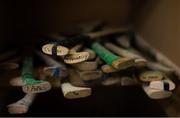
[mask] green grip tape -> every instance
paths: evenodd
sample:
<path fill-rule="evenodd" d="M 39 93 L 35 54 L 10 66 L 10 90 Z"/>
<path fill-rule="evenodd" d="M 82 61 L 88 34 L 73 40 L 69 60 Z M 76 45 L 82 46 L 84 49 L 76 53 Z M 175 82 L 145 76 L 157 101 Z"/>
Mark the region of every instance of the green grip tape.
<path fill-rule="evenodd" d="M 33 68 L 33 61 L 31 57 L 28 57 L 24 59 L 23 62 L 22 75 L 24 77 L 28 76 L 29 78 L 30 74 L 32 77 L 33 72 L 32 74 Z"/>
<path fill-rule="evenodd" d="M 39 80 L 35 80 L 33 77 L 33 59 L 31 57 L 27 57 L 23 60 L 22 75 L 22 79 L 24 84 L 27 85 L 31 85 L 38 84 L 43 82 L 45 81 Z"/>
<path fill-rule="evenodd" d="M 92 47 L 92 49 L 96 52 L 99 57 L 100 55 L 100 59 L 101 57 L 107 64 L 112 65 L 113 61 L 114 61 L 121 58 L 121 57 L 115 55 L 108 50 L 98 43 L 93 43 L 91 47 Z"/>

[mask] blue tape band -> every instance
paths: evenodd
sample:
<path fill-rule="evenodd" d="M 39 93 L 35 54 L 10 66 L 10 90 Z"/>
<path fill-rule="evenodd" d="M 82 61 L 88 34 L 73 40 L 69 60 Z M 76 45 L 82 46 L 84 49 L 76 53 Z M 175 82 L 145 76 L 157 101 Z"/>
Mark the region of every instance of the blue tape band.
<path fill-rule="evenodd" d="M 53 71 L 53 77 L 59 77 L 60 75 L 60 68 L 54 68 Z"/>

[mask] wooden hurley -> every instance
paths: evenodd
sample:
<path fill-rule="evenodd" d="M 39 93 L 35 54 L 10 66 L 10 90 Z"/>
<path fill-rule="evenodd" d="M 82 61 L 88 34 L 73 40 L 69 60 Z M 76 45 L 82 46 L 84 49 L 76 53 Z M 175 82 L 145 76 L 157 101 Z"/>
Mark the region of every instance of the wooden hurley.
<path fill-rule="evenodd" d="M 149 98 L 154 99 L 164 99 L 169 97 L 173 94 L 172 93 L 171 91 L 167 91 L 156 89 L 150 88 L 149 85 L 143 85 L 142 87 L 144 91 L 148 96 Z"/>
<path fill-rule="evenodd" d="M 74 99 L 87 97 L 91 95 L 91 88 L 83 87 L 77 87 L 72 85 L 71 83 L 65 82 L 66 83 L 62 83 L 61 86 L 64 97 L 68 99 Z"/>
<path fill-rule="evenodd" d="M 101 70 L 105 73 L 112 73 L 120 71 L 119 69 L 115 69 L 115 68 L 107 64 L 101 66 Z"/>
<path fill-rule="evenodd" d="M 11 86 L 21 87 L 25 85 L 24 84 L 21 76 L 17 76 L 19 77 L 15 77 L 10 80 L 9 83 Z M 33 73 L 34 77 L 40 79 L 41 80 L 45 80 L 46 77 L 45 76 L 43 70 L 42 72 L 42 68 L 36 68 L 38 69 L 34 69 Z"/>
<path fill-rule="evenodd" d="M 133 48 L 132 47 L 129 37 L 127 35 L 121 36 L 116 39 L 117 44 L 126 49 L 127 50 L 129 51 L 127 52 L 129 55 L 129 52 L 131 56 L 129 57 L 135 57 L 136 58 L 135 61 L 135 66 L 138 67 L 142 67 L 147 65 L 148 61 L 138 52 Z M 130 56 L 125 53 L 124 54 L 127 56 Z M 120 55 L 120 52 L 119 53 Z"/>
<path fill-rule="evenodd" d="M 51 86 L 49 82 L 42 80 L 35 80 L 33 77 L 33 72 L 32 74 L 33 66 L 33 62 L 31 57 L 27 57 L 23 60 L 22 75 L 21 73 L 22 77 L 23 84 L 24 86 L 22 88 L 25 93 L 40 93 L 48 91 L 51 89 Z"/>
<path fill-rule="evenodd" d="M 144 82 L 148 82 L 162 80 L 164 76 L 162 72 L 158 71 L 148 71 L 144 70 L 141 74 L 140 72 L 139 79 Z"/>
<path fill-rule="evenodd" d="M 108 50 L 103 47 L 103 46 L 98 43 L 93 43 L 91 47 L 92 47 L 92 49 L 96 52 L 98 56 L 104 60 L 107 64 L 112 66 L 116 69 L 125 69 L 132 66 L 133 63 L 134 65 L 134 60 L 130 58 L 125 58 L 118 56 L 115 55 Z"/>
<path fill-rule="evenodd" d="M 155 70 L 163 72 L 169 75 L 170 74 L 174 73 L 174 70 L 170 68 L 165 66 L 160 63 L 148 61 L 147 66 L 149 68 L 153 70 Z"/>
<path fill-rule="evenodd" d="M 117 46 L 111 43 L 107 42 L 106 44 L 105 42 L 105 47 L 115 53 L 119 55 L 120 56 L 127 58 L 131 58 L 134 59 L 134 64 L 131 66 L 136 66 L 140 67 L 145 66 L 147 61 L 138 55 L 136 55 L 136 54 L 124 49 Z"/>
<path fill-rule="evenodd" d="M 26 94 L 23 98 L 18 101 L 7 106 L 8 110 L 9 113 L 12 114 L 24 114 L 28 112 L 29 108 L 33 102 L 36 96 L 36 94 Z"/>
<path fill-rule="evenodd" d="M 84 49 L 84 51 L 89 53 L 89 55 L 88 60 L 92 60 L 95 59 L 96 55 L 96 53 L 92 50 L 88 48 Z"/>
<path fill-rule="evenodd" d="M 70 83 L 74 86 L 81 87 L 87 87 L 87 86 L 80 77 L 76 70 L 71 68 L 69 70 L 69 79 Z"/>
<path fill-rule="evenodd" d="M 106 79 L 102 81 L 101 84 L 104 86 L 119 85 L 121 85 L 121 77 L 119 76 L 107 76 L 109 77 L 105 78 Z"/>
<path fill-rule="evenodd" d="M 105 46 L 106 47 L 117 54 L 126 58 L 130 58 L 130 59 L 134 60 L 134 64 L 133 62 L 131 66 L 142 67 L 146 65 L 146 63 L 148 63 L 145 59 L 140 56 L 135 54 L 136 53 L 130 53 L 132 52 L 123 49 L 116 46 L 111 43 L 106 43 Z M 117 69 L 110 65 L 106 64 L 102 66 L 101 65 L 101 70 L 105 73 L 110 73 L 117 72 L 121 70 L 121 68 L 119 69 Z"/>
<path fill-rule="evenodd" d="M 103 74 L 101 70 L 94 70 L 92 71 L 78 71 L 80 78 L 85 81 L 93 80 L 100 79 L 103 75 Z"/>
<path fill-rule="evenodd" d="M 61 77 L 59 78 L 63 77 L 66 77 L 68 74 L 68 72 L 65 64 L 57 61 L 50 57 L 44 54 L 39 51 L 36 51 L 36 54 L 50 67 L 46 67 L 45 66 L 44 71 L 47 75 L 49 75 L 53 77 Z"/>
<path fill-rule="evenodd" d="M 71 65 L 74 67 L 78 70 L 83 71 L 91 71 L 96 70 L 98 66 L 96 61 L 87 61 L 83 62 Z"/>
<path fill-rule="evenodd" d="M 94 39 L 102 37 L 109 35 L 113 35 L 114 34 L 127 32 L 130 30 L 127 28 L 108 28 L 110 29 L 106 29 L 101 31 L 89 33 L 84 34 L 84 36 L 88 36 L 90 39 Z"/>
<path fill-rule="evenodd" d="M 55 79 L 51 77 L 47 77 L 45 78 L 43 77 L 43 80 L 45 80 L 49 82 L 51 84 L 52 88 L 60 88 L 61 86 L 61 84 L 60 79 Z M 9 82 L 10 85 L 13 86 L 20 87 L 24 86 L 24 84 L 20 76 L 18 77 L 12 78 Z M 42 78 L 42 77 L 41 77 L 40 81 Z M 39 75 L 41 76 L 43 76 L 41 75 Z"/>
<path fill-rule="evenodd" d="M 93 61 L 86 61 L 74 64 L 72 64 L 72 66 L 81 71 L 89 71 L 96 70 L 98 66 L 98 62 L 95 61 L 97 60 Z M 95 52 L 89 49 L 85 49 L 84 51 L 89 53 L 89 57 L 88 60 L 91 60 L 95 58 L 96 56 Z"/>
<path fill-rule="evenodd" d="M 154 62 L 148 59 L 149 60 L 145 62 L 147 63 L 146 66 L 150 69 L 160 71 L 161 71 L 167 74 L 172 74 L 174 71 L 174 69 L 172 69 L 158 62 Z M 145 58 L 147 58 L 135 50 L 136 49 L 132 48 L 130 40 L 126 34 L 125 36 L 121 36 L 117 38 L 116 42 L 121 46 L 140 56 L 141 57 L 143 58 L 141 59 Z"/>
<path fill-rule="evenodd" d="M 69 50 L 69 49 L 65 47 L 60 45 L 56 46 L 56 44 L 45 44 L 44 46 L 43 44 L 42 50 L 45 54 L 59 56 L 63 56 L 68 54 Z"/>
<path fill-rule="evenodd" d="M 171 80 L 166 77 L 166 79 L 157 81 L 151 81 L 149 85 L 150 88 L 156 89 L 160 90 L 171 91 L 175 89 L 175 85 Z"/>
<path fill-rule="evenodd" d="M 70 64 L 79 63 L 84 61 L 88 59 L 89 55 L 89 53 L 87 52 L 76 52 L 78 53 L 70 54 L 66 55 L 64 59 L 64 62 L 68 64 Z"/>
<path fill-rule="evenodd" d="M 88 59 L 89 57 L 89 52 L 77 52 L 77 50 L 79 50 L 82 46 L 82 44 L 78 44 L 80 45 L 77 45 L 72 48 L 71 49 L 69 54 L 64 57 L 64 62 L 68 64 L 73 64 L 82 62 Z"/>
<path fill-rule="evenodd" d="M 151 46 L 144 40 L 138 35 L 135 35 L 134 43 L 135 43 L 137 49 L 142 52 L 143 50 L 143 52 L 156 58 L 157 61 L 167 66 L 168 67 L 169 67 L 175 70 L 175 72 L 180 78 L 180 68 L 170 60 L 164 55 L 156 49 Z"/>

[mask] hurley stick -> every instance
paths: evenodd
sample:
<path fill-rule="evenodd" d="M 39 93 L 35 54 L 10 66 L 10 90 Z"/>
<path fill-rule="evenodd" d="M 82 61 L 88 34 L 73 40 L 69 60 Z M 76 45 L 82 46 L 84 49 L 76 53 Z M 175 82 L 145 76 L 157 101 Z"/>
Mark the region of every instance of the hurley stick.
<path fill-rule="evenodd" d="M 167 91 L 163 90 L 150 88 L 149 85 L 142 85 L 142 87 L 144 91 L 148 96 L 149 97 L 152 99 L 164 99 L 169 97 L 173 94 L 172 93 L 171 91 Z"/>
<path fill-rule="evenodd" d="M 42 80 L 35 80 L 33 77 L 33 72 L 32 74 L 33 66 L 33 61 L 31 57 L 27 57 L 23 60 L 22 75 L 22 80 L 24 84 L 24 86 L 22 88 L 25 93 L 38 93 L 45 92 L 51 89 L 51 86 L 49 82 Z"/>
<path fill-rule="evenodd" d="M 93 80 L 100 79 L 103 75 L 102 71 L 100 70 L 95 70 L 91 71 L 76 71 L 78 72 L 81 79 L 85 81 Z"/>
<path fill-rule="evenodd" d="M 87 87 L 87 86 L 80 77 L 75 69 L 70 68 L 69 71 L 69 79 L 70 83 L 74 86 L 81 87 Z"/>
<path fill-rule="evenodd" d="M 112 73 L 120 71 L 122 69 L 116 69 L 110 65 L 106 64 L 101 66 L 101 70 L 105 73 Z"/>
<path fill-rule="evenodd" d="M 141 36 L 136 35 L 134 41 L 134 43 L 137 49 L 140 51 L 152 56 L 159 62 L 175 70 L 175 72 L 179 77 L 180 75 L 180 68 L 170 60 L 164 55 L 156 49 L 151 46 L 144 40 L 140 37 Z"/>
<path fill-rule="evenodd" d="M 147 66 L 149 69 L 160 71 L 166 73 L 168 75 L 169 75 L 175 72 L 174 71 L 172 68 L 170 68 L 165 66 L 160 63 L 148 61 Z"/>
<path fill-rule="evenodd" d="M 104 60 L 107 64 L 112 66 L 117 69 L 125 69 L 132 66 L 133 63 L 134 65 L 134 60 L 130 58 L 125 58 L 118 56 L 115 55 L 108 50 L 103 47 L 103 46 L 98 43 L 93 43 L 91 47 L 92 47 L 92 49 L 96 52 L 98 56 Z"/>
<path fill-rule="evenodd" d="M 74 64 L 71 65 L 74 67 L 78 70 L 83 71 L 91 71 L 96 70 L 98 66 L 96 61 L 87 61 L 83 62 Z"/>
<path fill-rule="evenodd" d="M 78 52 L 77 53 L 78 49 L 79 51 L 82 46 L 82 44 L 78 44 L 80 45 L 77 45 L 72 48 L 71 49 L 69 53 L 69 54 L 64 57 L 64 62 L 68 64 L 73 64 L 82 62 L 88 59 L 89 57 L 89 53 L 87 52 Z"/>
<path fill-rule="evenodd" d="M 68 99 L 74 99 L 87 97 L 91 95 L 91 88 L 83 87 L 78 87 L 74 86 L 70 83 L 69 82 L 65 82 L 61 84 L 61 87 L 64 97 Z"/>
<path fill-rule="evenodd" d="M 68 74 L 67 69 L 65 65 L 65 64 L 62 63 L 55 60 L 48 56 L 44 54 L 39 51 L 36 51 L 36 53 L 46 64 L 47 65 L 50 67 L 46 67 L 45 66 L 44 71 L 47 75 L 49 75 L 53 77 L 61 77 L 59 78 L 63 77 L 66 77 Z"/>
<path fill-rule="evenodd" d="M 148 58 L 144 56 L 138 52 L 136 52 L 138 51 L 134 49 L 131 44 L 130 40 L 127 35 L 123 35 L 125 36 L 121 36 L 117 38 L 116 42 L 121 46 L 127 49 L 128 50 L 129 50 L 135 54 L 136 54 L 141 57 L 146 58 Z M 149 60 L 145 62 L 147 63 L 146 65 L 149 69 L 165 72 L 167 74 L 171 74 L 175 71 L 173 69 L 169 68 L 162 64 L 158 62 L 152 62 L 154 61 L 147 59 Z"/>
<path fill-rule="evenodd" d="M 84 36 L 88 36 L 90 39 L 94 39 L 102 37 L 109 35 L 111 35 L 119 33 L 127 32 L 130 30 L 127 28 L 108 28 L 110 29 L 106 29 L 101 31 L 89 33 L 84 34 Z"/>
<path fill-rule="evenodd" d="M 16 77 L 15 77 L 10 80 L 9 83 L 11 86 L 22 87 L 24 84 L 22 80 L 22 77 L 20 76 Z M 33 74 L 34 72 L 34 77 L 40 79 L 40 80 L 44 80 L 46 78 L 43 71 L 42 72 L 42 68 L 41 68 L 34 69 L 34 70 Z"/>
<path fill-rule="evenodd" d="M 150 88 L 156 89 L 160 90 L 171 91 L 175 89 L 175 85 L 170 79 L 166 77 L 164 80 L 155 81 L 151 81 L 149 85 Z"/>
<path fill-rule="evenodd" d="M 12 114 L 23 114 L 28 112 L 29 108 L 33 102 L 35 98 L 36 94 L 26 94 L 23 98 L 18 101 L 7 106 L 8 110 L 9 113 Z"/>
<path fill-rule="evenodd" d="M 72 64 L 72 66 L 81 71 L 89 71 L 96 70 L 98 66 L 98 62 L 97 61 L 99 60 L 94 60 L 96 61 L 86 61 L 74 64 Z M 89 49 L 85 49 L 84 51 L 89 53 L 89 56 L 87 60 L 91 60 L 95 58 L 96 56 L 95 52 Z"/>
<path fill-rule="evenodd" d="M 134 66 L 138 65 L 136 66 L 140 67 L 145 66 L 147 61 L 138 55 L 136 55 L 136 54 L 124 49 L 117 46 L 109 42 L 107 42 L 106 44 L 105 42 L 105 47 L 115 53 L 119 55 L 120 56 L 127 57 L 125 58 L 130 58 L 134 59 Z"/>
<path fill-rule="evenodd" d="M 121 85 L 121 77 L 119 76 L 110 75 L 106 77 L 105 78 L 101 83 L 103 86 L 107 86 L 116 85 Z"/>
<path fill-rule="evenodd" d="M 45 80 L 49 82 L 51 84 L 52 88 L 60 88 L 61 86 L 61 84 L 60 79 L 55 79 L 52 77 L 46 77 L 43 75 L 44 76 L 40 75 L 38 76 L 43 76 L 38 78 L 42 78 L 39 80 Z M 20 76 L 18 77 L 12 78 L 9 82 L 11 86 L 22 87 L 24 85 L 21 77 Z"/>
<path fill-rule="evenodd" d="M 63 56 L 68 54 L 69 50 L 69 49 L 63 46 L 62 46 L 52 43 L 48 44 L 43 45 L 42 50 L 45 54 L 59 56 Z"/>
<path fill-rule="evenodd" d="M 139 75 L 139 79 L 144 82 L 148 82 L 162 80 L 164 76 L 164 74 L 162 72 L 158 71 L 143 70 L 142 70 Z"/>
<path fill-rule="evenodd" d="M 88 48 L 84 49 L 84 51 L 89 53 L 89 55 L 88 60 L 92 60 L 95 59 L 96 55 L 96 53 L 92 50 Z"/>

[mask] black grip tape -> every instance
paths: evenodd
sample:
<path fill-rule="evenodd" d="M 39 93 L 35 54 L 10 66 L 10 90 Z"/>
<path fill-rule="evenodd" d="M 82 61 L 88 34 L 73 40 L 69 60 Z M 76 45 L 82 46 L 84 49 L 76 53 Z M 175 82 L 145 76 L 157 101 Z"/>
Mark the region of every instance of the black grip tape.
<path fill-rule="evenodd" d="M 169 83 L 165 82 L 164 83 L 164 90 L 169 91 Z"/>

